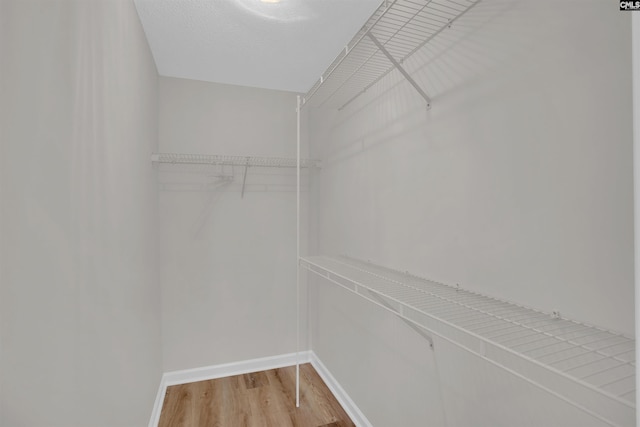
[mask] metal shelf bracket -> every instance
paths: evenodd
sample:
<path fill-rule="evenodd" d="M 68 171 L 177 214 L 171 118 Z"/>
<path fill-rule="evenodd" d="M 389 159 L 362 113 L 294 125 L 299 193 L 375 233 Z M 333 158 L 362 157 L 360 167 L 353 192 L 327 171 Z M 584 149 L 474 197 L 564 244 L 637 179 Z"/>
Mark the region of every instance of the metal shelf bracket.
<path fill-rule="evenodd" d="M 244 196 L 246 180 L 249 163 L 250 158 L 248 156 L 246 159 L 246 162 L 244 166 L 244 170 L 242 186 L 241 193 L 241 198 L 245 197 Z"/>
<path fill-rule="evenodd" d="M 431 99 L 395 58 L 393 57 L 379 40 L 369 31 L 367 35 L 376 46 L 389 60 L 393 65 L 415 89 L 425 100 L 427 104 L 427 109 L 431 109 Z"/>

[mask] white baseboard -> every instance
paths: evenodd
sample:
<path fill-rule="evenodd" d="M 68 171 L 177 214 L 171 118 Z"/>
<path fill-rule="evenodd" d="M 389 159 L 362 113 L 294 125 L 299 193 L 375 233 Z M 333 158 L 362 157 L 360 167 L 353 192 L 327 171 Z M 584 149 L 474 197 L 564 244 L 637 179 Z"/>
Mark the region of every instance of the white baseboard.
<path fill-rule="evenodd" d="M 237 375 L 295 365 L 297 358 L 297 353 L 290 353 L 281 355 L 211 366 L 192 369 L 167 372 L 163 374 L 152 412 L 149 427 L 157 427 L 167 387 L 174 385 L 207 380 Z M 308 363 L 311 359 L 311 351 L 303 351 L 299 353 L 299 363 Z"/>
<path fill-rule="evenodd" d="M 167 386 L 207 380 L 243 374 L 295 365 L 297 356 L 296 353 L 286 354 L 262 358 L 211 366 L 192 369 L 168 372 L 163 375 L 163 380 Z M 310 351 L 303 351 L 299 353 L 300 357 L 300 363 L 306 363 L 310 362 Z"/>
<path fill-rule="evenodd" d="M 149 427 L 156 427 L 158 426 L 162 408 L 163 403 L 166 392 L 167 386 L 164 381 L 164 374 L 161 379 L 159 387 L 154 404 L 152 411 L 151 417 L 149 423 Z"/>
<path fill-rule="evenodd" d="M 317 356 L 314 352 L 310 352 L 311 359 L 311 363 L 332 393 L 357 427 L 372 427 L 372 425 L 335 378 Z"/>
<path fill-rule="evenodd" d="M 158 427 L 159 420 L 167 387 L 174 385 L 219 378 L 278 368 L 295 365 L 297 358 L 296 352 L 282 355 L 198 368 L 185 370 L 167 372 L 163 374 L 152 412 L 149 427 Z M 310 351 L 299 352 L 299 363 L 306 363 L 310 362 L 354 423 L 359 427 L 371 427 L 372 425 L 314 353 Z"/>

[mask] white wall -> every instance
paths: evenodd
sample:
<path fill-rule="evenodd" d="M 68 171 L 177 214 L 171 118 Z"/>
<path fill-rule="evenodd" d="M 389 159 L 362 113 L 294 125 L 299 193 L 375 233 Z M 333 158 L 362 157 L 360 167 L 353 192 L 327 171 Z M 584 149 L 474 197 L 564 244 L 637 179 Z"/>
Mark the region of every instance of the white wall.
<path fill-rule="evenodd" d="M 198 367 L 294 352 L 296 348 L 295 324 L 296 245 L 295 170 L 248 169 L 245 193 L 241 199 L 241 190 L 244 168 L 178 167 L 164 164 L 159 170 L 160 255 L 162 291 L 163 365 L 165 371 Z M 296 97 L 291 93 L 162 77 L 160 81 L 159 116 L 160 151 L 167 152 L 282 157 L 295 157 L 296 117 Z M 219 181 L 218 174 L 232 177 L 232 182 Z"/>
<path fill-rule="evenodd" d="M 630 14 L 617 11 L 617 4 L 595 0 L 559 2 L 553 1 L 487 0 L 404 65 L 433 98 L 433 109 L 426 111 L 422 99 L 397 75 L 390 75 L 342 111 L 311 111 L 309 131 L 313 155 L 324 158 L 324 167 L 314 179 L 315 252 L 349 255 L 548 311 L 559 310 L 563 316 L 634 335 L 632 148 Z M 409 340 L 395 343 L 386 361 L 368 362 L 364 369 L 348 369 L 351 360 L 344 355 L 354 351 L 368 358 L 390 351 L 386 342 L 395 338 L 378 324 L 391 321 L 386 313 L 370 320 L 371 313 L 319 283 L 312 346 L 330 370 L 341 373 L 337 376 L 375 425 L 390 425 L 385 417 L 398 420 L 396 425 L 423 425 L 428 407 L 407 410 L 389 405 L 387 415 L 376 411 L 390 397 L 386 389 L 372 389 L 364 378 L 391 371 L 405 378 L 432 378 L 432 368 L 425 361 L 420 369 L 407 369 L 404 360 L 416 344 Z M 544 401 L 535 390 L 510 379 L 481 375 L 475 379 L 461 375 L 440 381 L 448 426 L 512 425 L 528 403 Z M 474 392 L 503 387 L 521 398 L 498 408 L 506 414 L 498 417 L 485 396 L 474 398 Z M 552 425 L 552 414 L 564 413 L 575 426 L 586 421 L 562 405 L 556 408 L 542 403 L 541 418 L 531 417 L 522 425 Z M 468 361 L 466 356 L 436 345 L 436 356 L 458 366 L 472 366 L 480 374 L 490 369 L 480 361 Z M 412 385 L 399 391 L 408 401 L 426 393 Z M 342 322 L 335 322 L 335 312 L 350 313 Z M 451 393 L 449 381 L 461 388 L 462 394 Z M 452 48 L 443 50 L 444 40 L 455 42 Z M 339 337 L 351 335 L 348 345 Z M 455 372 L 454 367 L 442 370 L 443 374 Z"/>
<path fill-rule="evenodd" d="M 312 333 L 312 349 L 371 423 L 375 426 L 445 426 L 446 422 L 440 384 L 440 369 L 427 340 L 395 316 L 381 314 L 384 310 L 320 278 L 311 277 L 312 305 L 311 327 Z"/>
<path fill-rule="evenodd" d="M 157 191 L 149 156 L 157 144 L 157 73 L 132 1 L 0 0 L 0 109 L 0 342 L 0 425 L 8 427 L 31 426 L 139 426 L 147 424 L 161 375 L 160 308 L 155 249 Z"/>

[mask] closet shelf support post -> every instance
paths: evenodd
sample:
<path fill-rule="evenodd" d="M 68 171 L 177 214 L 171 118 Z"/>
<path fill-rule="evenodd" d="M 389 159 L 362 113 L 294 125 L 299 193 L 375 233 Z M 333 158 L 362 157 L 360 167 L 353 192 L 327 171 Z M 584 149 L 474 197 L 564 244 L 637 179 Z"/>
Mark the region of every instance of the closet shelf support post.
<path fill-rule="evenodd" d="M 301 152 L 300 148 L 301 140 L 300 128 L 301 124 L 301 98 L 298 94 L 296 112 L 297 116 L 296 167 L 296 407 L 300 407 L 300 316 L 300 202 L 301 194 L 300 190 L 301 186 L 300 182 L 301 168 Z"/>

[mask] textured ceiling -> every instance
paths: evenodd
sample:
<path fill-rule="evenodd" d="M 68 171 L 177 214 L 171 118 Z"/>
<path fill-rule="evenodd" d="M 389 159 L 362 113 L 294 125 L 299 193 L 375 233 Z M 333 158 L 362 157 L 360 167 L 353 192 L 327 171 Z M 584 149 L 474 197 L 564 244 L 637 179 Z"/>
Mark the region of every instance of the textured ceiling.
<path fill-rule="evenodd" d="M 380 4 L 381 0 L 280 0 L 277 4 L 259 0 L 134 0 L 160 75 L 230 84 L 300 92 L 306 92 Z"/>

